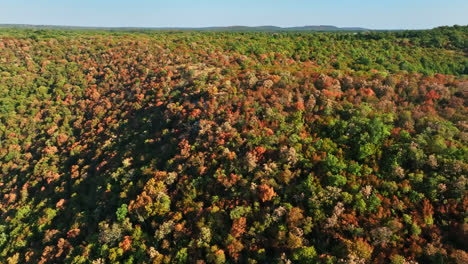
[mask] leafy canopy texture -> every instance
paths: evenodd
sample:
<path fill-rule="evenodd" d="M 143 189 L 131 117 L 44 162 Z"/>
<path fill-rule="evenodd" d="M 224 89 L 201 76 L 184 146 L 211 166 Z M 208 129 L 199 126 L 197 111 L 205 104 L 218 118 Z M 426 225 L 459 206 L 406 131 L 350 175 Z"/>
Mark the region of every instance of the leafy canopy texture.
<path fill-rule="evenodd" d="M 468 78 L 468 26 L 454 26 L 425 31 L 346 33 L 285 33 L 118 31 L 0 30 L 0 263 L 390 263 L 467 263 L 468 219 Z"/>

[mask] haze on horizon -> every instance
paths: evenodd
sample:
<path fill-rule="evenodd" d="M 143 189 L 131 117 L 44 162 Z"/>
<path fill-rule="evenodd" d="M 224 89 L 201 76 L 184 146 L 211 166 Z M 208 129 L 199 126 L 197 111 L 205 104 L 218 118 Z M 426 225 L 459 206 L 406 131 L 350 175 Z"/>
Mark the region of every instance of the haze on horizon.
<path fill-rule="evenodd" d="M 125 1 L 121 0 L 85 0 L 81 1 L 63 0 L 3 0 L 0 9 L 0 24 L 21 24 L 108 27 L 199 27 L 240 25 L 245 26 L 260 26 L 269 25 L 285 27 L 312 25 L 332 25 L 340 27 L 363 27 L 373 29 L 426 29 L 444 25 L 468 25 L 468 1 L 460 0 L 447 0 L 443 1 L 429 0 L 425 1 L 421 0 L 388 0 L 376 1 L 364 0 L 360 1 L 352 0 L 315 1 L 299 0 L 268 0 L 249 1 L 245 0 L 229 1 L 202 0 L 197 2 L 186 0 L 160 1 L 142 0 Z"/>

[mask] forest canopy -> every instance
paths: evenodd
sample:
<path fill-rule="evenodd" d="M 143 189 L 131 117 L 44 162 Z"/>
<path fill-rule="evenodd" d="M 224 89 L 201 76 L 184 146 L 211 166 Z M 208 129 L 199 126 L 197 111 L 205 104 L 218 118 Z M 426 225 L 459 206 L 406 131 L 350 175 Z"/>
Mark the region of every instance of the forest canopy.
<path fill-rule="evenodd" d="M 125 31 L 0 29 L 0 262 L 5 263 L 418 263 L 468 263 L 468 257 L 468 26 L 455 26 L 423 31 L 310 33 L 304 32 L 212 32 L 129 30 Z"/>

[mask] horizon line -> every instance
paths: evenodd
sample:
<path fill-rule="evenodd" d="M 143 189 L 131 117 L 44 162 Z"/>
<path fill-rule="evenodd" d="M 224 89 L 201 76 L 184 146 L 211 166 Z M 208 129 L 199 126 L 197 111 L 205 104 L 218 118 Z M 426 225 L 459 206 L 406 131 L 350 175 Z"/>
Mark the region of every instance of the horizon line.
<path fill-rule="evenodd" d="M 398 28 L 369 28 L 361 26 L 340 26 L 319 24 L 313 25 L 280 26 L 278 25 L 257 25 L 253 26 L 249 25 L 237 25 L 221 26 L 217 25 L 207 26 L 99 26 L 83 25 L 49 24 L 37 24 L 15 23 L 0 23 L 0 26 L 10 26 L 51 27 L 65 27 L 106 29 L 191 29 L 228 28 L 243 27 L 247 28 L 251 28 L 272 27 L 280 29 L 292 29 L 296 28 L 317 27 L 332 27 L 338 30 L 342 29 L 346 30 L 350 30 L 355 29 L 377 31 L 381 30 L 386 31 L 403 30 L 429 30 L 445 26 L 449 27 L 458 26 L 464 26 L 456 24 L 452 25 L 441 25 L 429 28 L 412 28 L 408 29 Z"/>

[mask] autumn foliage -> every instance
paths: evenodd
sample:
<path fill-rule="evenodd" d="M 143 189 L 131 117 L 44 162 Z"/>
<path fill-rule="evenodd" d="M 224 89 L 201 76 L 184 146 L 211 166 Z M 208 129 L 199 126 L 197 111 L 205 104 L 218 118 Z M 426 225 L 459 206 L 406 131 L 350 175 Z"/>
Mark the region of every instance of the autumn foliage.
<path fill-rule="evenodd" d="M 425 31 L 346 33 L 252 33 L 242 32 L 78 31 L 0 29 L 0 263 L 396 263 L 467 263 L 468 215 L 468 91 L 467 26 L 454 26 Z"/>

